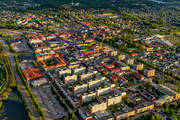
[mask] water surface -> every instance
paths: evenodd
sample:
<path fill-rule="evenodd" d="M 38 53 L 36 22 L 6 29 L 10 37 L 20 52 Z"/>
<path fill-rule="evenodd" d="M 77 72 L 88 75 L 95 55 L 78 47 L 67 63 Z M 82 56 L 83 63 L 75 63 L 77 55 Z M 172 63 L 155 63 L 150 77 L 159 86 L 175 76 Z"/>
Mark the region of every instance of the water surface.
<path fill-rule="evenodd" d="M 7 101 L 3 101 L 3 106 L 1 110 L 0 108 L 0 120 L 27 120 L 27 114 L 24 106 L 22 102 L 20 97 L 18 96 L 17 92 L 11 92 L 9 96 L 8 95 L 8 99 Z"/>

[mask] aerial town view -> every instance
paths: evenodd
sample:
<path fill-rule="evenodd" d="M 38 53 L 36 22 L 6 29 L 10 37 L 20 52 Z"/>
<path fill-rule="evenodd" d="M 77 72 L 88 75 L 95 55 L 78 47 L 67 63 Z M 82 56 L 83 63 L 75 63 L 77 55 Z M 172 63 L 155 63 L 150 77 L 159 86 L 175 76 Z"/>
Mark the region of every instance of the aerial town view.
<path fill-rule="evenodd" d="M 0 101 L 0 120 L 180 120 L 180 0 L 0 0 Z"/>

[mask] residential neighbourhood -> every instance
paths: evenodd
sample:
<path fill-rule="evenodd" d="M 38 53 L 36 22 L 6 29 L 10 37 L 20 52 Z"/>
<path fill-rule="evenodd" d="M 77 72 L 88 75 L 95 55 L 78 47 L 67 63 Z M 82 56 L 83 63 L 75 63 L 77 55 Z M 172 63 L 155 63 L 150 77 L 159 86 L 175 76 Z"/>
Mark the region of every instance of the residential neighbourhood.
<path fill-rule="evenodd" d="M 156 77 L 156 69 L 150 67 L 137 59 L 142 58 L 150 63 L 156 60 L 151 59 L 147 59 L 151 57 L 156 58 L 160 65 L 161 60 L 165 60 L 162 53 L 155 57 L 161 50 L 152 51 L 148 51 L 149 54 L 145 53 L 140 55 L 135 56 L 125 53 L 100 42 L 96 42 L 92 37 L 90 41 L 85 38 L 80 38 L 81 34 L 76 37 L 71 33 L 62 32 L 51 34 L 30 34 L 25 36 L 25 38 L 19 38 L 12 40 L 8 40 L 13 48 L 18 47 L 18 40 L 22 42 L 26 45 L 25 49 L 31 49 L 27 53 L 32 56 L 24 55 L 19 56 L 20 61 L 19 65 L 24 76 L 31 89 L 44 111 L 46 118 L 50 117 L 57 118 L 59 114 L 66 115 L 65 112 L 54 114 L 54 110 L 50 111 L 49 104 L 46 108 L 43 104 L 46 95 L 43 91 L 50 87 L 53 83 L 72 107 L 77 110 L 77 112 L 83 120 L 98 119 L 118 120 L 139 115 L 152 111 L 157 107 L 162 106 L 166 103 L 170 103 L 179 100 L 180 96 L 180 93 L 170 88 L 165 84 L 157 84 L 153 77 Z M 168 54 L 168 50 L 163 50 L 167 53 L 163 55 L 167 59 L 172 59 L 173 63 L 177 60 L 176 65 L 179 61 L 175 50 L 174 54 Z M 149 91 L 149 86 L 154 91 Z M 171 55 L 173 58 L 170 58 L 166 55 Z M 164 65 L 168 68 L 169 63 Z M 17 52 L 25 52 L 23 51 L 17 51 L 13 49 Z M 39 96 L 43 96 L 40 99 Z M 51 106 L 52 110 L 53 106 Z"/>
<path fill-rule="evenodd" d="M 27 2 L 11 2 L 8 6 L 6 1 L 2 4 L 7 5 L 7 9 L 0 10 L 0 38 L 0 48 L 1 52 L 0 59 L 0 76 L 2 80 L 0 82 L 0 99 L 2 104 L 8 103 L 9 97 L 12 92 L 19 96 L 24 109 L 25 119 L 30 120 L 162 120 L 180 120 L 180 66 L 179 27 L 176 22 L 175 18 L 167 18 L 166 23 L 157 16 L 155 17 L 148 11 L 145 15 L 138 9 L 123 9 L 118 10 L 101 8 L 97 9 L 93 8 L 89 9 L 76 9 L 84 4 L 79 3 L 62 4 L 64 8 L 59 9 L 55 8 L 49 8 L 44 4 L 31 0 Z M 19 6 L 15 9 L 23 8 L 23 11 L 11 11 L 15 6 Z M 113 7 L 117 1 L 111 1 Z M 45 7 L 44 11 L 40 10 L 41 6 Z M 148 1 L 153 4 L 155 1 Z M 7 119 L 2 115 L 3 120 Z M 165 4 L 162 2 L 156 4 Z M 34 10 L 34 13 L 28 11 Z"/>

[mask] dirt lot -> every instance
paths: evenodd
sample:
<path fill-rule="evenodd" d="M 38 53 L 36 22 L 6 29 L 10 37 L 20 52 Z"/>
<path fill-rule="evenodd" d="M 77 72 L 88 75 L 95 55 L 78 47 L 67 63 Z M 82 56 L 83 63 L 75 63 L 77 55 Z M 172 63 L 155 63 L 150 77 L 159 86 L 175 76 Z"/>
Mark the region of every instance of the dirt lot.
<path fill-rule="evenodd" d="M 51 120 L 62 117 L 62 116 L 66 115 L 66 113 L 64 109 L 57 100 L 55 96 L 52 92 L 50 87 L 48 86 L 50 85 L 47 86 L 35 88 L 32 88 L 32 91 L 35 96 L 37 99 L 40 105 L 44 111 L 45 112 L 46 120 Z"/>

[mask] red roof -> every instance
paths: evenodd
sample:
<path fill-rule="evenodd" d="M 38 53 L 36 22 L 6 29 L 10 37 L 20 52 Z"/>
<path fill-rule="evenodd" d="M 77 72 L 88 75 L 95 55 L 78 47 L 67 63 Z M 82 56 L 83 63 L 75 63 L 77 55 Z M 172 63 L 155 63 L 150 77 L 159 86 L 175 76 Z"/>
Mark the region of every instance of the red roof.
<path fill-rule="evenodd" d="M 117 72 L 121 70 L 118 68 L 114 68 L 116 69 L 112 69 L 111 72 Z"/>
<path fill-rule="evenodd" d="M 130 55 L 134 56 L 138 55 L 138 53 L 133 53 Z"/>
<path fill-rule="evenodd" d="M 114 64 L 109 64 L 105 66 L 109 68 L 114 67 Z"/>
<path fill-rule="evenodd" d="M 38 79 L 43 77 L 43 74 L 41 72 L 38 68 L 27 68 L 23 70 L 22 71 L 27 81 L 29 80 Z"/>
<path fill-rule="evenodd" d="M 65 38 L 61 38 L 62 40 L 67 41 L 69 39 Z"/>
<path fill-rule="evenodd" d="M 43 34 L 39 34 L 39 38 L 41 39 L 45 39 L 45 36 Z"/>

